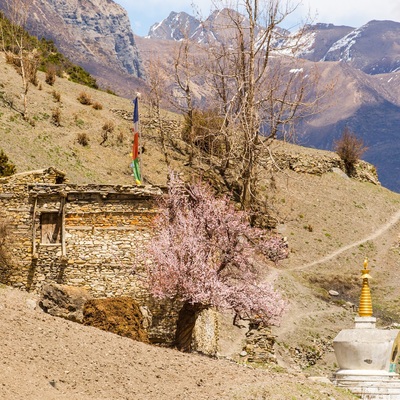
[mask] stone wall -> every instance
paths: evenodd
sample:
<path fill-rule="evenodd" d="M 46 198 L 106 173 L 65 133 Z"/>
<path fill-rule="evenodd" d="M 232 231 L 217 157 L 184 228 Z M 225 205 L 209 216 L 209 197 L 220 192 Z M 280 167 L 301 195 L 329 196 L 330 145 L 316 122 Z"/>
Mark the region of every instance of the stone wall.
<path fill-rule="evenodd" d="M 277 169 L 283 170 L 288 169 L 300 173 L 304 173 L 318 175 L 333 172 L 338 169 L 344 172 L 345 168 L 344 163 L 337 154 L 332 152 L 314 149 L 307 149 L 303 151 L 302 147 L 292 145 L 281 141 L 275 141 L 271 147 L 272 153 L 272 157 L 267 162 Z M 379 185 L 379 181 L 376 169 L 373 165 L 360 159 L 356 164 L 353 179 L 364 182 L 368 182 Z"/>
<path fill-rule="evenodd" d="M 0 223 L 7 225 L 7 236 L 2 248 L 6 255 L 6 262 L 0 264 L 0 282 L 38 293 L 46 282 L 53 282 L 86 289 L 95 297 L 129 296 L 148 307 L 153 319 L 153 325 L 150 335 L 156 341 L 164 342 L 172 340 L 176 311 L 169 302 L 160 303 L 151 299 L 143 283 L 143 269 L 140 265 L 135 268 L 135 256 L 151 236 L 151 222 L 157 212 L 155 199 L 163 193 L 161 188 L 153 187 L 99 185 L 72 185 L 67 182 L 63 173 L 52 168 L 20 174 L 0 179 Z"/>

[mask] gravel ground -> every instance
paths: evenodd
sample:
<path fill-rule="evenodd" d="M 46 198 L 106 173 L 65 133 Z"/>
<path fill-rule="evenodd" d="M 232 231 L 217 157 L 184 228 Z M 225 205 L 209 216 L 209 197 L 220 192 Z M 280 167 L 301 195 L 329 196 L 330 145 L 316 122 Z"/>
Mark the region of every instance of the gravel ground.
<path fill-rule="evenodd" d="M 225 360 L 216 360 L 193 354 L 184 354 L 172 349 L 165 349 L 141 343 L 90 327 L 80 325 L 45 314 L 36 305 L 37 300 L 33 295 L 3 286 L 0 290 L 0 313 L 1 317 L 0 344 L 2 349 L 0 383 L 0 398 L 8 400 L 25 399 L 37 400 L 64 399 L 72 400 L 173 399 L 325 399 L 350 399 L 350 395 L 329 384 L 317 383 L 297 374 L 275 373 L 271 371 L 241 366 Z"/>

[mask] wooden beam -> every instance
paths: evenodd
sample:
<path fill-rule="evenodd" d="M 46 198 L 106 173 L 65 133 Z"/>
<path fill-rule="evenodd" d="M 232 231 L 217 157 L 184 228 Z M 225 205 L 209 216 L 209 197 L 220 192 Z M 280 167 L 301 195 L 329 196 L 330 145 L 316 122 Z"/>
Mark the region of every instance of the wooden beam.
<path fill-rule="evenodd" d="M 65 233 L 65 215 L 66 199 L 67 195 L 64 191 L 60 193 L 61 199 L 61 246 L 62 256 L 63 258 L 66 256 L 66 252 Z"/>
<path fill-rule="evenodd" d="M 38 199 L 36 195 L 34 202 L 33 212 L 32 231 L 32 258 L 37 260 L 38 256 L 36 248 L 36 217 L 37 203 Z"/>

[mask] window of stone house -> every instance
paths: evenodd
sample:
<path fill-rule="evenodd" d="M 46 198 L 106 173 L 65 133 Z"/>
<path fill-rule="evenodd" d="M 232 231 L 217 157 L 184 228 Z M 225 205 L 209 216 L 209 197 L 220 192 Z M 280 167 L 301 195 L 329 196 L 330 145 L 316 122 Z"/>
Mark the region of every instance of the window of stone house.
<path fill-rule="evenodd" d="M 61 243 L 61 232 L 62 220 L 61 215 L 57 212 L 45 212 L 40 215 L 41 237 L 41 244 L 48 244 Z"/>

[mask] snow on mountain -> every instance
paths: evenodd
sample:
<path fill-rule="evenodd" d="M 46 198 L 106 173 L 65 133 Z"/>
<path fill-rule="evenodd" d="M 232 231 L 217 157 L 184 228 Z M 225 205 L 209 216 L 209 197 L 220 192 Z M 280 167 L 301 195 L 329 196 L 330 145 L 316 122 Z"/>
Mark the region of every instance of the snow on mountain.
<path fill-rule="evenodd" d="M 147 36 L 148 38 L 170 40 L 179 41 L 187 37 L 191 37 L 193 33 L 200 26 L 200 21 L 194 17 L 184 12 L 177 13 L 172 11 L 169 16 L 165 19 L 159 23 L 152 25 Z"/>
<path fill-rule="evenodd" d="M 389 21 L 370 21 L 365 25 L 354 30 L 335 42 L 321 59 L 323 61 L 342 61 L 347 63 L 355 68 L 372 75 L 392 72 L 400 70 L 400 23 Z"/>

